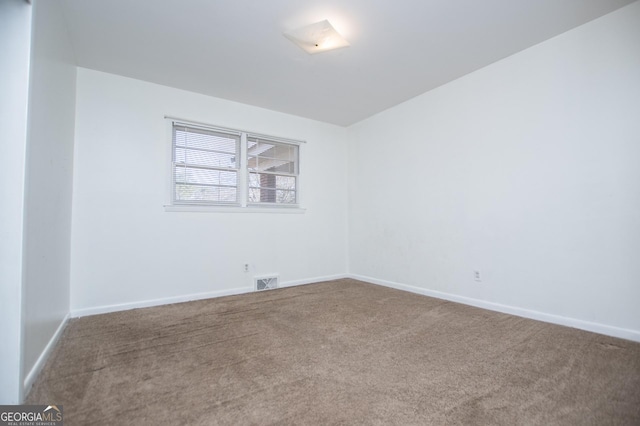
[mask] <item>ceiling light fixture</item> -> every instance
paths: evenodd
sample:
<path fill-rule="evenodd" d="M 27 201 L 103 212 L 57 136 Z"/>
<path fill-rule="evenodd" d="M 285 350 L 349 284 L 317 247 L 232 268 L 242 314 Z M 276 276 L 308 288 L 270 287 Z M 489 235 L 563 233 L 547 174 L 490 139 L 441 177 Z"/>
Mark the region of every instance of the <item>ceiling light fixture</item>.
<path fill-rule="evenodd" d="M 319 22 L 315 23 L 284 33 L 284 36 L 310 54 L 314 54 L 349 46 L 350 45 L 333 27 L 327 19 Z"/>

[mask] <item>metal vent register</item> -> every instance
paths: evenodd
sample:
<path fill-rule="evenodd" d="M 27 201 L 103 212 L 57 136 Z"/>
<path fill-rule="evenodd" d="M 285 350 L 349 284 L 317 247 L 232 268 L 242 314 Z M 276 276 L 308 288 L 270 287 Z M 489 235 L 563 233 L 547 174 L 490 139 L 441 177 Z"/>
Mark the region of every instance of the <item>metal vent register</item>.
<path fill-rule="evenodd" d="M 275 289 L 278 287 L 278 276 L 272 276 L 270 277 L 265 277 L 255 278 L 255 287 L 256 291 L 259 291 Z"/>

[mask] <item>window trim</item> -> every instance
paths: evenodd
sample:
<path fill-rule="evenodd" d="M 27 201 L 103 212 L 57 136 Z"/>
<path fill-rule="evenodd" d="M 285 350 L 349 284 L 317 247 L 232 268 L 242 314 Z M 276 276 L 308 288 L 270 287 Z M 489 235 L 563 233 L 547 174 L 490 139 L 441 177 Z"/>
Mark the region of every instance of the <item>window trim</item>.
<path fill-rule="evenodd" d="M 165 211 L 176 212 L 236 212 L 259 213 L 303 213 L 307 210 L 302 207 L 302 181 L 300 173 L 300 162 L 302 147 L 307 141 L 268 135 L 251 131 L 236 129 L 165 115 L 170 150 L 169 165 L 171 169 L 169 175 L 168 202 L 164 205 Z M 175 150 L 174 139 L 174 125 L 191 127 L 208 131 L 215 131 L 240 136 L 239 145 L 240 158 L 237 163 L 238 182 L 237 191 L 237 202 L 206 202 L 192 201 L 176 202 L 175 197 L 174 154 Z M 248 167 L 247 138 L 257 138 L 281 144 L 294 145 L 298 147 L 296 166 L 297 174 L 292 174 L 296 179 L 296 203 L 289 204 L 277 203 L 261 203 L 249 202 L 249 176 L 251 172 Z"/>

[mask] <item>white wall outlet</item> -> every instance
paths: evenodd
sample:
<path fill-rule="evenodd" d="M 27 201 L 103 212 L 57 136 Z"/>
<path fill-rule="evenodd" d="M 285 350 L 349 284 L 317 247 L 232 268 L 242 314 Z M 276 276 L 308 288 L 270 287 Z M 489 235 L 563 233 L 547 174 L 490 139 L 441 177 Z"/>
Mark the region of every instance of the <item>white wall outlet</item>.
<path fill-rule="evenodd" d="M 245 263 L 243 266 L 244 273 L 249 272 L 250 268 L 250 264 L 249 263 Z"/>
<path fill-rule="evenodd" d="M 476 282 L 480 282 L 482 281 L 481 276 L 481 274 L 479 270 L 474 270 L 474 279 Z"/>

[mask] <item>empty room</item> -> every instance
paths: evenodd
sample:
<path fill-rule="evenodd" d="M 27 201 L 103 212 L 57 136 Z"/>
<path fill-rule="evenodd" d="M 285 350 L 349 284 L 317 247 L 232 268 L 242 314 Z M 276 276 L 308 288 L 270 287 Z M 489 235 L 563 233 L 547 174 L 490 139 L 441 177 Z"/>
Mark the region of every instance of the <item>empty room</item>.
<path fill-rule="evenodd" d="M 0 181 L 0 424 L 43 417 L 55 424 L 255 424 L 501 424 L 640 424 L 640 2 L 627 0 L 250 1 L 246 0 L 0 0 L 0 124 L 2 131 Z"/>

